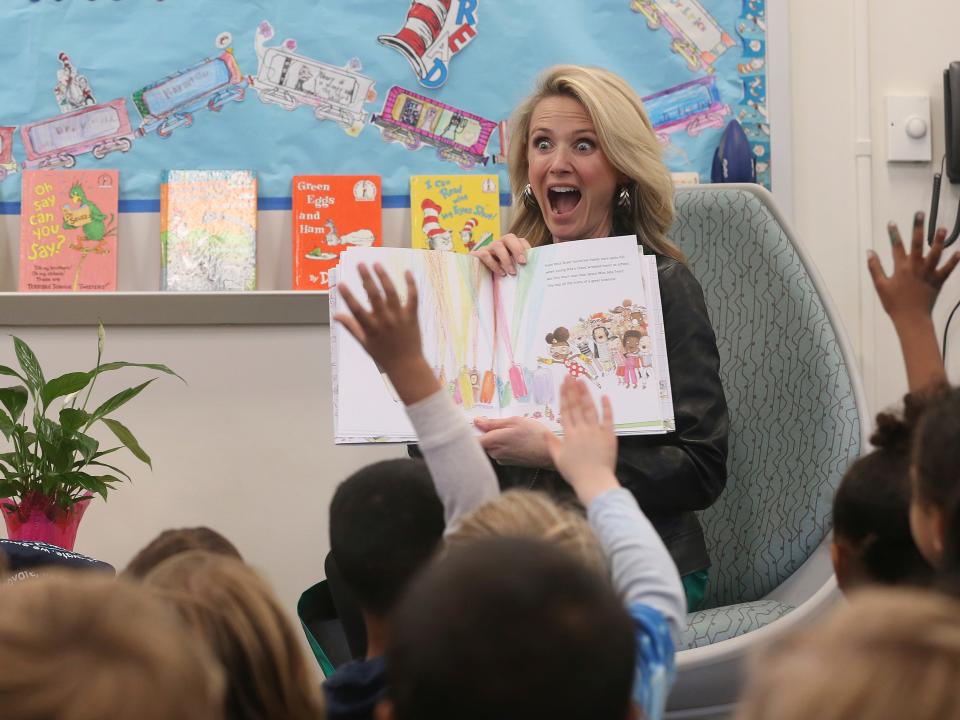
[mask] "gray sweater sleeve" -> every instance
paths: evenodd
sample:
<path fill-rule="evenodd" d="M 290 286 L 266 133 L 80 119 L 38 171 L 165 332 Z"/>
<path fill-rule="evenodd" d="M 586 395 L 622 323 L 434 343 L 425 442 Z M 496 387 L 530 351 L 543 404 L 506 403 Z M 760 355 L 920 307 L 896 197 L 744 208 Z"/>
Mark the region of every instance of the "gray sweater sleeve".
<path fill-rule="evenodd" d="M 442 389 L 405 409 L 417 435 L 419 447 L 425 460 L 444 508 L 447 534 L 453 531 L 462 516 L 499 495 L 499 488 L 495 472 L 464 416 L 447 393 Z"/>
<path fill-rule="evenodd" d="M 640 509 L 632 493 L 623 487 L 606 492 L 595 498 L 588 507 L 588 520 L 602 547 L 610 566 L 612 582 L 627 607 L 639 603 L 653 608 L 664 615 L 676 645 L 686 624 L 686 602 L 682 584 L 675 565 L 656 530 Z"/>

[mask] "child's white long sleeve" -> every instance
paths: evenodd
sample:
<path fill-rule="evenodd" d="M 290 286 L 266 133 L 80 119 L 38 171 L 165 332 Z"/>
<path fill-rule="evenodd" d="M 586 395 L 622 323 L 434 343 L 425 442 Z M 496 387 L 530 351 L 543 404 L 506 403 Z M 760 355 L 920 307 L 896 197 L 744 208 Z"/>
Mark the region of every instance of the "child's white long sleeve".
<path fill-rule="evenodd" d="M 488 458 L 461 412 L 445 390 L 441 389 L 433 394 L 405 408 L 418 438 L 418 445 L 425 460 L 444 508 L 447 534 L 454 530 L 460 518 L 474 509 L 498 496 L 499 488 L 496 476 Z"/>
<path fill-rule="evenodd" d="M 587 510 L 589 522 L 602 547 L 610 566 L 613 586 L 620 593 L 625 605 L 643 604 L 660 612 L 666 620 L 675 644 L 678 643 L 686 621 L 686 602 L 682 584 L 675 565 L 661 538 L 639 507 L 633 495 L 626 488 L 616 488 L 599 495 L 590 504 Z"/>

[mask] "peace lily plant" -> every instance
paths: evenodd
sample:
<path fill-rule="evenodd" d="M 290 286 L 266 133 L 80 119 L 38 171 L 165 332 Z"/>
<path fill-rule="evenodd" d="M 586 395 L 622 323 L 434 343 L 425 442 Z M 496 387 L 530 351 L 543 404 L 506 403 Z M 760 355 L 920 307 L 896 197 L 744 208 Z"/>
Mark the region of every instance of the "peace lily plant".
<path fill-rule="evenodd" d="M 0 364 L 0 375 L 16 378 L 21 384 L 0 388 L 0 431 L 9 444 L 9 450 L 0 454 L 0 514 L 4 514 L 8 527 L 42 516 L 51 522 L 63 521 L 80 502 L 82 508 L 95 494 L 105 498 L 115 485 L 131 478 L 125 471 L 105 461 L 107 456 L 125 447 L 137 458 L 152 468 L 151 459 L 128 428 L 110 415 L 138 395 L 157 378 L 123 390 L 94 406 L 90 401 L 97 378 L 103 373 L 127 367 L 145 368 L 182 378 L 163 364 L 119 362 L 101 363 L 106 333 L 101 323 L 98 327 L 97 362 L 93 370 L 72 372 L 47 380 L 35 354 L 25 342 L 14 336 L 13 343 L 20 371 Z M 99 424 L 107 427 L 119 442 L 103 449 L 89 431 Z"/>

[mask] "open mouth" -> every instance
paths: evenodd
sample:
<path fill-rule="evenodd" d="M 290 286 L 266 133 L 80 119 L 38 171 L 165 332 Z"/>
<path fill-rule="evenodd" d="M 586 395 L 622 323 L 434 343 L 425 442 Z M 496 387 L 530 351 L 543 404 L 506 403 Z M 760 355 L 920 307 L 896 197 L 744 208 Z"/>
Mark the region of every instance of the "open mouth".
<path fill-rule="evenodd" d="M 581 194 L 579 190 L 571 186 L 557 186 L 548 189 L 548 196 L 551 209 L 555 214 L 563 215 L 573 211 L 577 206 L 581 199 Z"/>

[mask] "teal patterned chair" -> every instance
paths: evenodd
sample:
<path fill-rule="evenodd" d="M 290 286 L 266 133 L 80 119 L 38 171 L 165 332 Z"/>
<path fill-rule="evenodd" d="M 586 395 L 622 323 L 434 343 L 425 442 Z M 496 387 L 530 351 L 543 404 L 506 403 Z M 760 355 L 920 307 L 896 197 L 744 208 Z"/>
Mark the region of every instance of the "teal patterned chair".
<path fill-rule="evenodd" d="M 678 680 L 669 704 L 672 717 L 694 716 L 707 707 L 720 709 L 734 701 L 740 684 L 743 656 L 755 645 L 821 611 L 837 598 L 828 551 L 833 493 L 846 467 L 860 452 L 870 422 L 856 365 L 837 315 L 810 260 L 779 215 L 770 193 L 756 185 L 708 185 L 677 189 L 677 219 L 669 235 L 687 254 L 691 269 L 701 282 L 717 338 L 731 423 L 728 485 L 717 503 L 701 515 L 713 563 L 705 609 L 690 615 L 678 659 Z"/>

